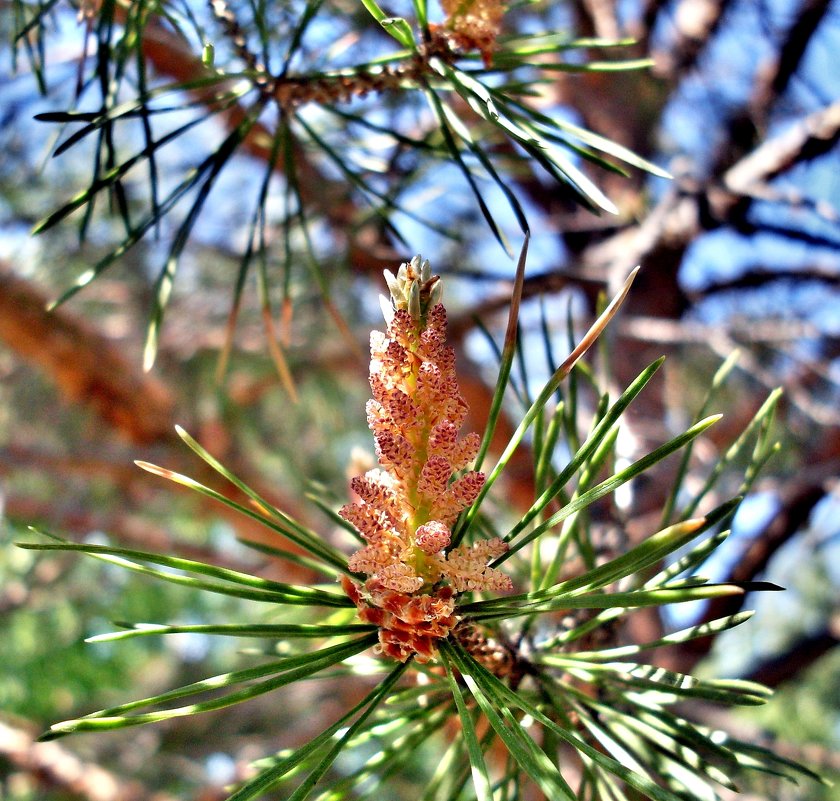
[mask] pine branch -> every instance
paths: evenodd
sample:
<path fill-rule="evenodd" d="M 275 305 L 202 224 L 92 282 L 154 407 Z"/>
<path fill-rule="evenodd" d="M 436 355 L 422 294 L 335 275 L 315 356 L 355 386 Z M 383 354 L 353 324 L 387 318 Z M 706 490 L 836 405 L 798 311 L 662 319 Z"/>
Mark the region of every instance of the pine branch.
<path fill-rule="evenodd" d="M 821 483 L 788 486 L 782 493 L 781 507 L 767 526 L 752 538 L 751 543 L 733 566 L 724 580 L 734 582 L 751 581 L 762 573 L 773 556 L 806 525 L 811 512 L 825 495 L 824 487 Z M 704 638 L 682 644 L 679 649 L 669 649 L 663 656 L 665 663 L 681 671 L 689 672 L 710 652 L 714 638 Z M 746 595 L 711 599 L 704 610 L 700 623 L 737 613 L 743 608 Z"/>
<path fill-rule="evenodd" d="M 180 37 L 171 32 L 157 15 L 150 15 L 142 41 L 142 54 L 160 75 L 169 77 L 179 82 L 189 83 L 214 74 Z M 306 152 L 294 143 L 295 167 L 298 173 L 305 203 L 313 203 L 337 225 L 345 225 L 358 215 L 347 196 L 344 184 L 328 177 L 314 165 Z M 275 134 L 258 121 L 240 144 L 241 151 L 267 163 L 271 160 L 271 144 Z M 235 104 L 221 115 L 228 131 L 234 131 L 245 119 L 248 112 L 241 104 Z M 219 87 L 213 86 L 208 91 L 194 90 L 190 93 L 211 108 L 215 106 Z M 276 160 L 275 169 L 282 172 L 282 160 Z"/>
<path fill-rule="evenodd" d="M 832 150 L 840 137 L 840 102 L 835 102 L 805 117 L 783 132 L 767 140 L 727 170 L 723 176 L 723 186 L 733 195 L 727 203 L 717 204 L 717 213 L 724 218 L 733 201 L 741 197 L 748 197 L 753 187 L 759 187 L 786 172 L 799 163 L 812 160 Z"/>
<path fill-rule="evenodd" d="M 14 770 L 26 773 L 37 783 L 39 796 L 43 793 L 55 794 L 56 799 L 70 794 L 85 801 L 176 801 L 175 797 L 163 792 L 150 790 L 135 780 L 128 781 L 90 762 L 83 761 L 62 746 L 55 743 L 39 743 L 25 730 L 0 720 L 0 755 L 12 765 Z M 202 794 L 201 799 L 220 798 L 224 795 L 209 796 Z"/>
<path fill-rule="evenodd" d="M 174 401 L 171 394 L 158 378 L 140 372 L 134 363 L 125 357 L 116 344 L 99 333 L 91 325 L 65 310 L 47 312 L 48 298 L 28 282 L 14 275 L 9 265 L 0 265 L 0 338 L 24 360 L 36 365 L 46 373 L 70 402 L 86 405 L 130 442 L 146 444 L 171 438 Z"/>
<path fill-rule="evenodd" d="M 730 4 L 729 0 L 682 0 L 673 11 L 672 22 L 674 28 L 670 45 L 667 51 L 659 51 L 655 53 L 656 69 L 657 73 L 675 83 L 695 68 L 717 31 Z"/>
<path fill-rule="evenodd" d="M 818 632 L 798 639 L 782 652 L 753 666 L 745 678 L 775 688 L 786 682 L 794 680 L 822 657 L 840 645 L 840 639 L 835 625 Z"/>
<path fill-rule="evenodd" d="M 762 72 L 756 85 L 750 105 L 752 114 L 759 120 L 764 119 L 776 101 L 784 95 L 802 64 L 806 52 L 813 38 L 831 10 L 831 0 L 804 0 L 778 49 L 774 63 Z"/>

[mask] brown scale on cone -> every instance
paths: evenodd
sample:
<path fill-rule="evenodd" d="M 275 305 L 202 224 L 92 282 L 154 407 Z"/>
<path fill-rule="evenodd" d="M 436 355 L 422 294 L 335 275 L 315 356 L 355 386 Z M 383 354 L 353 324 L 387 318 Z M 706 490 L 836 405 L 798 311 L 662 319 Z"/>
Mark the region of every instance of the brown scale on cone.
<path fill-rule="evenodd" d="M 490 672 L 500 678 L 507 679 L 512 687 L 516 687 L 522 679 L 528 668 L 527 664 L 520 660 L 512 647 L 491 635 L 482 627 L 474 623 L 464 621 L 458 623 L 452 633 L 453 637 L 470 653 L 472 657 Z"/>
<path fill-rule="evenodd" d="M 340 515 L 357 529 L 367 543 L 349 558 L 350 569 L 367 577 L 362 581 L 343 578 L 343 588 L 358 608 L 360 619 L 379 627 L 379 653 L 404 661 L 413 656 L 423 663 L 435 656 L 439 639 L 447 637 L 456 625 L 455 594 L 479 590 L 509 591 L 512 585 L 509 577 L 488 563 L 508 550 L 499 537 L 451 548 L 451 526 L 461 512 L 475 501 L 484 483 L 484 474 L 470 470 L 453 481 L 453 476 L 474 460 L 480 441 L 477 435 L 458 436 L 468 408 L 458 389 L 453 350 L 446 345 L 446 312 L 440 300 L 440 278 L 431 275 L 428 262 L 417 257 L 402 265 L 396 277 L 386 271 L 393 304 L 383 303 L 388 332 L 372 332 L 370 378 L 373 399 L 367 403 L 367 416 L 381 468 L 355 478 L 350 484 L 360 500 L 342 508 Z"/>

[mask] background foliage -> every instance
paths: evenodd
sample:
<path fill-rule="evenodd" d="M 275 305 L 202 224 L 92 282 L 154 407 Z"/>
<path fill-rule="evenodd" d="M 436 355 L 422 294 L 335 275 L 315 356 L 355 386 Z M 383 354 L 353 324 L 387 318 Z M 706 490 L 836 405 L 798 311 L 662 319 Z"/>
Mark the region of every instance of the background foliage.
<path fill-rule="evenodd" d="M 499 339 L 513 266 L 495 236 L 517 242 L 524 213 L 533 234 L 522 322 L 525 354 L 541 339 L 539 303 L 547 308 L 557 352 L 565 350 L 567 313 L 583 328 L 604 289 L 613 289 L 635 263 L 643 266 L 627 307 L 595 369 L 623 385 L 662 352 L 669 356 L 654 396 L 635 415 L 622 447 L 629 459 L 674 434 L 696 409 L 719 363 L 737 344 L 742 354 L 724 392 L 726 417 L 695 449 L 697 473 L 714 462 L 775 384 L 784 386 L 782 448 L 738 522 L 732 549 L 708 568 L 723 578 L 771 578 L 790 590 L 758 601 L 754 624 L 722 638 L 713 652 L 677 648 L 661 657 L 670 667 L 746 676 L 779 687 L 777 704 L 733 722 L 753 737 L 780 738 L 781 747 L 830 767 L 838 746 L 837 590 L 838 331 L 837 143 L 840 113 L 832 72 L 839 37 L 836 5 L 826 2 L 535 3 L 516 6 L 504 32 L 551 30 L 596 41 L 586 49 L 561 50 L 560 59 L 574 68 L 595 60 L 622 68 L 596 72 L 552 69 L 540 57 L 515 76 L 537 88 L 536 107 L 551 118 L 590 129 L 674 175 L 670 182 L 632 166 L 623 176 L 567 155 L 574 182 L 558 182 L 529 154 L 469 109 L 470 92 L 439 92 L 492 164 L 459 140 L 471 188 L 436 117 L 418 89 L 401 87 L 339 103 L 300 103 L 284 150 L 275 153 L 241 121 L 262 102 L 258 69 L 326 72 L 395 53 L 400 47 L 356 3 L 231 3 L 255 59 L 251 64 L 236 32 L 198 3 L 85 3 L 92 14 L 80 23 L 74 3 L 15 3 L 2 5 L 4 34 L 0 163 L 0 372 L 0 462 L 7 542 L 36 520 L 90 542 L 103 540 L 273 572 L 238 545 L 235 536 L 257 536 L 198 499 L 174 492 L 132 467 L 136 457 L 192 472 L 173 427 L 180 422 L 249 482 L 294 512 L 314 480 L 339 501 L 346 497 L 346 466 L 370 448 L 361 411 L 365 397 L 364 339 L 377 320 L 380 271 L 421 250 L 446 278 L 463 386 L 479 429 L 493 387 L 493 360 L 476 319 Z M 306 737 L 277 722 L 316 703 L 329 712 L 329 694 L 280 699 L 230 714 L 105 738 L 77 738 L 44 757 L 27 738 L 53 721 L 201 676 L 236 657 L 193 639 L 83 645 L 115 618 L 209 621 L 236 614 L 230 598 L 210 609 L 202 599 L 62 555 L 45 558 L 3 547 L 0 590 L 2 638 L 3 788 L 11 799 L 97 796 L 65 766 L 72 757 L 104 767 L 123 797 L 211 797 L 251 758 Z M 55 159 L 49 156 L 94 117 L 172 82 L 190 84 L 161 97 L 174 111 L 152 116 L 141 103 L 130 117 L 99 126 Z M 656 479 L 635 485 L 625 513 L 639 534 L 663 499 Z M 208 158 L 212 185 L 193 184 L 170 215 L 160 218 L 161 203 Z M 134 171 L 108 179 L 126 158 L 196 120 Z M 108 270 L 49 316 L 43 310 L 97 263 Z M 83 205 L 64 221 L 52 216 L 91 184 L 103 190 L 89 215 Z M 319 11 L 290 60 L 288 42 L 306 8 Z M 238 130 L 242 139 L 217 177 L 211 159 Z M 524 479 L 507 487 L 512 504 L 526 507 L 534 489 Z M 144 223 L 148 234 L 112 263 L 109 256 Z M 640 638 L 676 623 L 639 615 Z M 815 797 L 772 785 L 756 790 L 772 797 Z M 159 322 L 175 254 L 178 267 L 162 327 Z M 595 215 L 577 203 L 614 204 L 618 213 Z M 154 371 L 142 372 L 150 341 L 158 347 Z M 268 105 L 255 125 L 282 125 Z M 650 55 L 655 65 L 643 72 L 622 69 Z M 232 92 L 221 108 L 206 87 Z M 598 45 L 624 36 L 635 40 L 619 48 Z M 535 387 L 544 367 L 528 363 Z M 35 240 L 29 229 L 55 219 Z M 387 12 L 413 16 L 408 3 Z M 711 618 L 732 610 L 698 611 Z"/>

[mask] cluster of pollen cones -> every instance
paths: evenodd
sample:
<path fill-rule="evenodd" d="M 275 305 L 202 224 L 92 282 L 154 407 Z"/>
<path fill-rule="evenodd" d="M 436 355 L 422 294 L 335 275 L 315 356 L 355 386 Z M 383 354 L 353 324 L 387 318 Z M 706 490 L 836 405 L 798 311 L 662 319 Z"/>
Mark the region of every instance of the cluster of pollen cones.
<path fill-rule="evenodd" d="M 451 527 L 460 513 L 477 499 L 484 483 L 484 474 L 474 471 L 461 472 L 474 460 L 480 443 L 478 435 L 458 436 L 467 411 L 455 376 L 454 353 L 446 344 L 446 311 L 440 302 L 440 280 L 430 274 L 429 264 L 417 257 L 402 265 L 397 277 L 386 273 L 393 301 L 385 306 L 387 333 L 372 332 L 370 378 L 373 397 L 367 404 L 367 419 L 374 436 L 380 468 L 353 479 L 351 486 L 359 500 L 342 508 L 340 514 L 358 530 L 366 544 L 349 558 L 349 567 L 354 573 L 367 576 L 364 582 L 345 578 L 342 586 L 356 605 L 361 619 L 379 627 L 379 651 L 403 662 L 411 656 L 425 662 L 436 654 L 436 642 L 456 628 L 455 595 L 465 591 L 511 589 L 511 578 L 488 564 L 508 549 L 498 537 L 451 548 Z"/>

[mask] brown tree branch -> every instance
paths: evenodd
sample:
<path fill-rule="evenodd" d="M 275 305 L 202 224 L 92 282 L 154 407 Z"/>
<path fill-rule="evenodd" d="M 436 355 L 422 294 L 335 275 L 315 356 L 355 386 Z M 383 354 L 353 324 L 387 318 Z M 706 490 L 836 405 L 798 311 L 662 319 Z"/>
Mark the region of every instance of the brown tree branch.
<path fill-rule="evenodd" d="M 659 344 L 667 348 L 683 345 L 707 346 L 712 339 L 718 338 L 730 351 L 740 343 L 761 344 L 800 342 L 804 340 L 826 340 L 820 329 L 815 325 L 800 320 L 734 321 L 726 325 L 716 324 L 712 325 L 692 320 L 671 320 L 655 317 L 629 315 L 620 319 L 617 325 L 621 337 Z M 691 297 L 705 297 L 707 293 L 705 289 L 701 292 L 691 293 Z"/>
<path fill-rule="evenodd" d="M 0 265 L 0 339 L 23 361 L 41 369 L 69 403 L 87 408 L 126 441 L 153 449 L 144 453 L 115 451 L 111 459 L 52 455 L 36 467 L 57 486 L 66 485 L 67 475 L 95 467 L 99 474 L 129 497 L 147 498 L 154 479 L 132 465 L 132 459 L 143 456 L 185 473 L 241 502 L 240 493 L 220 478 L 207 464 L 192 454 L 175 433 L 175 422 L 187 422 L 175 416 L 175 404 L 170 390 L 156 377 L 142 373 L 137 363 L 125 357 L 115 342 L 102 335 L 96 328 L 63 308 L 48 313 L 46 296 L 28 282 L 12 274 L 8 266 Z M 228 466 L 279 508 L 305 522 L 301 501 L 264 484 L 242 456 L 234 452 L 227 457 Z M 199 505 L 210 516 L 224 517 L 245 538 L 277 545 L 277 536 L 254 521 L 202 496 Z M 13 442 L 4 457 L 5 473 L 15 469 L 15 453 L 19 459 L 23 451 Z M 60 514 L 73 530 L 81 531 L 83 522 L 94 523 L 84 515 L 73 524 L 75 511 L 66 509 Z M 17 505 L 24 499 L 12 494 L 7 501 L 9 510 L 25 511 Z M 204 444 L 218 456 L 224 455 L 210 441 Z M 119 523 L 112 532 L 118 535 L 126 529 Z M 215 427 L 205 424 L 204 431 L 211 435 Z M 99 438 L 97 447 L 101 449 L 107 439 Z M 294 568 L 290 569 L 300 577 L 308 575 Z"/>
<path fill-rule="evenodd" d="M 799 163 L 832 149 L 840 137 L 840 102 L 817 111 L 783 133 L 765 142 L 727 171 L 720 186 L 708 186 L 685 179 L 673 190 L 639 223 L 585 249 L 579 258 L 579 269 L 589 275 L 600 275 L 609 280 L 638 264 L 643 266 L 626 307 L 630 314 L 672 318 L 679 318 L 688 305 L 688 301 L 677 281 L 677 269 L 662 269 L 662 265 L 679 265 L 690 243 L 704 230 L 722 226 L 735 218 L 742 219 L 751 200 L 751 191 Z"/>
<path fill-rule="evenodd" d="M 723 581 L 748 582 L 753 580 L 764 571 L 773 555 L 805 526 L 814 507 L 826 495 L 822 483 L 792 483 L 781 492 L 781 508 L 762 532 L 755 536 Z M 683 643 L 679 647 L 660 649 L 659 656 L 664 664 L 682 672 L 690 672 L 710 651 L 715 638 L 702 638 Z M 707 603 L 699 624 L 735 614 L 743 608 L 747 595 L 735 595 L 711 599 Z"/>
<path fill-rule="evenodd" d="M 750 94 L 739 107 L 729 113 L 711 171 L 715 175 L 720 175 L 729 167 L 743 159 L 744 155 L 755 148 L 761 137 L 765 135 L 771 115 L 800 66 L 808 46 L 822 23 L 830 5 L 830 0 L 803 0 L 802 6 L 775 51 L 775 57 L 757 71 Z"/>
<path fill-rule="evenodd" d="M 754 666 L 744 678 L 774 688 L 796 677 L 827 653 L 840 644 L 840 639 L 834 631 L 826 629 L 815 634 L 799 639 L 783 652 Z"/>
<path fill-rule="evenodd" d="M 14 275 L 8 265 L 0 265 L 0 339 L 22 359 L 37 366 L 45 372 L 70 402 L 86 405 L 127 440 L 137 444 L 146 444 L 171 437 L 174 402 L 171 394 L 156 377 L 139 372 L 114 343 L 85 322 L 63 309 L 47 312 L 48 298 L 26 281 Z"/>
<path fill-rule="evenodd" d="M 801 282 L 814 281 L 829 286 L 840 286 L 840 271 L 829 269 L 819 263 L 803 269 L 795 270 L 786 268 L 776 269 L 768 269 L 760 265 L 745 269 L 742 273 L 732 279 L 713 281 L 704 285 L 702 290 L 688 295 L 694 300 L 704 299 L 716 294 L 763 287 L 778 281 L 792 281 Z M 814 325 L 793 323 L 791 329 L 799 328 L 799 336 L 804 335 L 806 329 L 811 328 L 811 337 L 821 335 Z M 774 321 L 767 326 L 778 324 Z M 772 331 L 767 331 L 768 335 L 772 336 Z"/>
<path fill-rule="evenodd" d="M 798 14 L 788 29 L 785 38 L 778 49 L 773 63 L 759 75 L 750 105 L 754 116 L 759 119 L 764 119 L 776 100 L 783 95 L 799 68 L 812 39 L 831 8 L 831 0 L 803 0 Z"/>
<path fill-rule="evenodd" d="M 667 78 L 672 83 L 695 67 L 699 59 L 716 32 L 729 5 L 729 0 L 682 0 L 675 8 L 669 32 L 669 48 L 665 51 L 654 52 L 655 71 L 658 76 Z"/>
<path fill-rule="evenodd" d="M 727 170 L 723 176 L 723 187 L 731 196 L 730 201 L 749 196 L 755 187 L 760 187 L 788 170 L 799 162 L 811 160 L 832 150 L 840 138 L 840 100 L 814 112 L 790 127 L 786 131 L 767 140 Z M 729 206 L 725 204 L 715 204 L 718 215 L 725 219 Z"/>
<path fill-rule="evenodd" d="M 83 761 L 57 743 L 37 743 L 27 731 L 0 720 L 0 756 L 11 764 L 13 769 L 28 774 L 37 784 L 40 793 L 51 791 L 62 798 L 69 794 L 85 801 L 176 801 L 175 797 L 163 792 L 152 792 L 136 780 L 128 781 L 92 763 Z"/>
<path fill-rule="evenodd" d="M 595 36 L 608 40 L 617 40 L 621 38 L 621 33 L 618 22 L 616 4 L 615 0 L 581 0 L 580 4 L 581 8 L 579 13 L 586 14 L 592 32 Z"/>

